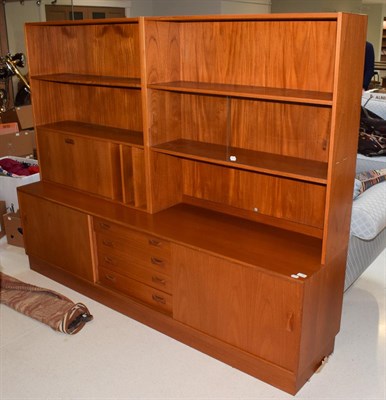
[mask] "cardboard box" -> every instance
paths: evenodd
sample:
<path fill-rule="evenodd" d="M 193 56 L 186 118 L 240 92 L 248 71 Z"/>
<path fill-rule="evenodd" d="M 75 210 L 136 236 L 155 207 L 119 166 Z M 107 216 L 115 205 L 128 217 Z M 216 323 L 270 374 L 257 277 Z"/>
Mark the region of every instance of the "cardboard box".
<path fill-rule="evenodd" d="M 4 235 L 5 237 L 5 230 L 3 218 L 3 215 L 6 214 L 6 205 L 5 201 L 1 200 L 0 203 L 0 237 L 1 239 Z"/>
<path fill-rule="evenodd" d="M 8 244 L 21 247 L 24 247 L 23 233 L 21 225 L 21 219 L 19 213 L 6 213 L 3 217 L 4 226 Z"/>
<path fill-rule="evenodd" d="M 34 125 L 33 114 L 31 105 L 26 106 L 18 107 L 8 110 L 1 114 L 1 123 L 10 123 L 14 122 L 18 123 L 19 131 L 32 129 Z"/>
<path fill-rule="evenodd" d="M 13 205 L 13 210 L 17 211 L 19 207 L 17 195 L 17 187 L 25 185 L 31 183 L 36 182 L 40 180 L 40 174 L 39 173 L 28 176 L 21 176 L 17 177 L 1 176 L 0 174 L 0 198 L 6 201 L 6 208 L 10 209 Z M 27 163 L 31 165 L 36 165 L 38 164 L 37 160 L 11 156 L 12 157 L 0 157 L 0 159 L 5 158 L 10 158 L 18 161 Z"/>
<path fill-rule="evenodd" d="M 6 134 L 0 134 L 0 157 L 8 156 L 29 157 L 33 157 L 34 153 L 34 149 L 36 148 L 34 130 L 30 131 L 22 131 L 14 133 Z"/>
<path fill-rule="evenodd" d="M 16 122 L 12 122 L 10 123 L 1 123 L 0 126 L 0 135 L 3 135 L 17 133 L 19 130 L 18 123 Z"/>

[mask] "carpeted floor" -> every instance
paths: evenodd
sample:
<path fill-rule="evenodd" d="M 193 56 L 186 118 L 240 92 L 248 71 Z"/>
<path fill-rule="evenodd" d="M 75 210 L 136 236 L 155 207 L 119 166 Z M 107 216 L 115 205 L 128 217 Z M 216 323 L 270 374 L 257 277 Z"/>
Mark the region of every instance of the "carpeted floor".
<path fill-rule="evenodd" d="M 55 331 L 2 305 L 0 307 L 0 400 L 60 399 L 65 400 L 121 400 L 125 399 L 148 400 L 205 400 L 276 400 L 293 399 L 293 397 L 153 330 L 53 281 L 30 270 L 23 250 L 6 244 L 3 240 L 0 244 L 0 268 L 3 272 L 36 285 L 46 287 L 59 292 L 76 302 L 86 303 L 95 319 L 76 335 L 70 336 Z M 315 374 L 310 381 L 301 389 L 295 398 L 313 400 L 386 400 L 386 252 L 384 252 L 355 284 L 345 293 L 341 330 L 337 337 L 335 351 L 319 374 Z"/>

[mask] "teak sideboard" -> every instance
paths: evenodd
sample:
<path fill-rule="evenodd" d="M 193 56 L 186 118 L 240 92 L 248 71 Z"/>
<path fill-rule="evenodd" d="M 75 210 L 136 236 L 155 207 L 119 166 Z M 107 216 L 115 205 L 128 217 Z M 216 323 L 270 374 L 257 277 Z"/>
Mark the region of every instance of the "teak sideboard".
<path fill-rule="evenodd" d="M 26 249 L 31 268 L 71 287 L 139 321 L 294 395 L 332 352 L 340 324 L 357 143 L 365 44 L 366 16 L 341 13 L 177 17 L 156 17 L 26 24 L 26 33 L 34 114 L 42 181 L 18 189 Z"/>

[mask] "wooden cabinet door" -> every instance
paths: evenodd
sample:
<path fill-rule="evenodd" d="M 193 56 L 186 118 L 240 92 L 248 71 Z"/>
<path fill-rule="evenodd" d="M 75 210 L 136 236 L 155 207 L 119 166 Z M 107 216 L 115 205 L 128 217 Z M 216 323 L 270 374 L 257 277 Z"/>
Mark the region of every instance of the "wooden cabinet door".
<path fill-rule="evenodd" d="M 88 215 L 43 199 L 22 193 L 19 193 L 19 201 L 22 219 L 23 233 L 26 251 L 29 256 L 34 256 L 65 270 L 72 274 L 94 282 L 94 278 L 89 223 L 89 219 Z"/>
<path fill-rule="evenodd" d="M 109 142 L 99 141 L 77 136 L 48 131 L 42 128 L 38 132 L 39 162 L 41 167 L 42 179 L 69 186 L 84 191 L 99 195 L 106 198 L 117 200 L 121 200 L 122 196 L 119 151 L 119 146 Z"/>
<path fill-rule="evenodd" d="M 266 273 L 197 251 L 176 244 L 173 248 L 173 317 L 183 323 L 289 370 L 295 371 L 298 363 L 299 345 L 301 329 L 301 316 L 302 284 Z"/>

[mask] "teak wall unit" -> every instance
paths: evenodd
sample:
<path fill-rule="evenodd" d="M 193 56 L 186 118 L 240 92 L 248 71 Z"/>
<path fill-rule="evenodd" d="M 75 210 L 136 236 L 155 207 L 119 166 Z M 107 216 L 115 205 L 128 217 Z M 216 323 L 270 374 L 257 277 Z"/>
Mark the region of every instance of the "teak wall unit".
<path fill-rule="evenodd" d="M 364 16 L 337 13 L 234 16 L 172 17 L 70 22 L 34 23 L 25 25 L 42 182 L 18 188 L 26 250 L 32 268 L 181 341 L 294 395 L 334 349 L 335 336 L 339 331 L 356 154 L 363 67 L 366 20 Z"/>

